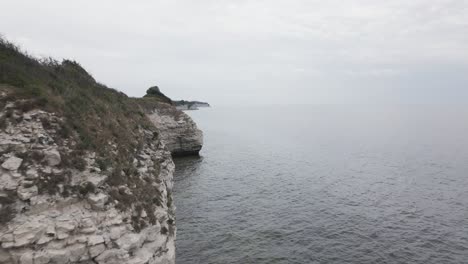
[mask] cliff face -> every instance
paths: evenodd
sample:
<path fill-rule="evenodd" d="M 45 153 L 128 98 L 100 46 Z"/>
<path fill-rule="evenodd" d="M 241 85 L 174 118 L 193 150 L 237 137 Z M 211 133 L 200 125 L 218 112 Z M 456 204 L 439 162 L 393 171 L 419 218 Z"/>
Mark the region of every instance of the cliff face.
<path fill-rule="evenodd" d="M 198 109 L 196 105 L 204 104 L 200 102 L 172 101 L 170 98 L 163 94 L 157 86 L 153 86 L 147 90 L 147 93 L 144 98 L 138 99 L 137 102 L 141 107 L 145 109 L 146 115 L 158 130 L 161 139 L 173 156 L 179 156 L 198 155 L 203 145 L 203 133 L 197 126 L 189 116 L 179 109 L 179 106 L 187 105 L 188 102 L 193 109 Z"/>
<path fill-rule="evenodd" d="M 135 174 L 151 187 L 145 188 L 136 181 L 132 185 L 123 183 L 115 186 L 109 184 L 109 173 L 105 171 L 94 151 L 84 151 L 78 154 L 72 152 L 73 141 L 61 140 L 60 129 L 65 119 L 57 115 L 39 110 L 23 112 L 17 109 L 19 102 L 8 102 L 3 109 L 1 117 L 10 116 L 4 119 L 4 127 L 0 132 L 1 169 L 0 186 L 0 242 L 0 263 L 175 263 L 175 225 L 174 207 L 172 203 L 172 177 L 174 166 L 170 154 L 159 140 L 154 140 L 152 131 L 143 130 L 147 137 L 146 143 L 132 161 L 136 168 Z M 135 196 L 136 192 L 147 192 L 148 203 L 144 204 L 141 197 Z M 123 172 L 123 177 L 127 177 L 129 172 Z"/>
<path fill-rule="evenodd" d="M 162 103 L 158 103 L 156 107 L 149 111 L 147 114 L 149 118 L 158 129 L 160 134 L 161 139 L 165 144 L 168 150 L 175 156 L 197 155 L 201 149 L 203 144 L 203 134 L 194 121 L 186 114 L 180 110 L 176 109 L 174 106 Z"/>
<path fill-rule="evenodd" d="M 201 148 L 202 134 L 190 118 L 170 104 L 156 103 L 151 100 L 130 98 L 97 82 L 76 62 L 65 61 L 61 63 L 53 61 L 40 62 L 18 51 L 16 47 L 0 39 L 0 264 L 95 263 L 169 264 L 175 262 L 175 241 L 176 229 L 172 190 L 174 165 L 170 155 L 197 153 Z"/>

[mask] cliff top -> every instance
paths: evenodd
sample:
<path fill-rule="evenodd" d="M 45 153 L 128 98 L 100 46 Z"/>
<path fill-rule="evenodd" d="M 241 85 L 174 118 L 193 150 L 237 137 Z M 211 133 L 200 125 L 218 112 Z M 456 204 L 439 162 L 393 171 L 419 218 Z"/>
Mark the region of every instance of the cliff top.
<path fill-rule="evenodd" d="M 54 128 L 54 143 L 59 148 L 65 149 L 67 153 L 62 153 L 62 166 L 79 171 L 85 170 L 88 162 L 83 158 L 88 150 L 96 154 L 95 160 L 103 174 L 107 177 L 106 183 L 110 189 L 126 186 L 133 190 L 131 195 L 123 194 L 116 191 L 110 192 L 111 199 L 116 202 L 118 208 L 122 210 L 133 208 L 136 201 L 143 202 L 139 206 L 150 210 L 151 204 L 161 194 L 138 173 L 134 159 L 146 148 L 159 148 L 159 136 L 156 128 L 146 115 L 145 109 L 139 104 L 141 99 L 131 98 L 98 82 L 77 62 L 68 60 L 58 61 L 51 59 L 37 59 L 20 50 L 17 46 L 0 38 L 0 108 L 4 110 L 0 116 L 0 129 L 4 134 L 6 128 L 11 129 L 20 125 L 26 113 L 39 109 L 51 113 L 61 118 L 52 122 L 46 117 L 41 119 L 43 128 Z M 44 191 L 53 193 L 58 191 L 56 184 L 63 184 L 58 182 L 43 183 Z M 2 163 L 9 156 L 24 155 L 6 149 L 0 157 Z M 36 164 L 32 157 L 24 156 L 22 164 Z M 157 104 L 155 100 L 145 100 L 145 104 Z M 71 189 L 79 195 L 83 190 Z M 158 180 L 158 171 L 151 179 Z M 135 228 L 139 228 L 139 223 L 136 219 Z"/>
<path fill-rule="evenodd" d="M 58 61 L 51 59 L 38 60 L 21 51 L 18 47 L 0 38 L 0 91 L 5 94 L 0 101 L 1 107 L 9 100 L 22 100 L 21 110 L 25 112 L 34 108 L 38 108 L 51 112 L 55 112 L 66 117 L 67 122 L 64 126 L 63 131 L 77 131 L 77 148 L 90 149 L 105 152 L 109 141 L 117 143 L 120 147 L 117 159 L 124 159 L 139 143 L 140 139 L 134 128 L 142 127 L 155 130 L 151 123 L 146 118 L 143 109 L 138 105 L 137 101 L 130 98 L 123 93 L 110 88 L 98 82 L 77 62 L 68 60 Z"/>

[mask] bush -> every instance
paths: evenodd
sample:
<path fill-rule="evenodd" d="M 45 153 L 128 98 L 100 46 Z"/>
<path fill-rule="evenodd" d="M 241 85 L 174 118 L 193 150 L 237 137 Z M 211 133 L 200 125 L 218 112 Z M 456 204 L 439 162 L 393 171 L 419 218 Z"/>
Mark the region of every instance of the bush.
<path fill-rule="evenodd" d="M 147 91 L 145 97 L 149 97 L 154 98 L 159 101 L 162 102 L 170 104 L 173 104 L 172 100 L 160 91 L 159 87 L 157 86 L 152 86 L 154 87 L 150 87 Z"/>

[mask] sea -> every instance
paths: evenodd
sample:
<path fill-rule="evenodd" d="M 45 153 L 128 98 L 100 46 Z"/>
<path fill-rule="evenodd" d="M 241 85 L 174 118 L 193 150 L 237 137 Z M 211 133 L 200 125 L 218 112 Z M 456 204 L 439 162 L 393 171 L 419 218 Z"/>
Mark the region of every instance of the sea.
<path fill-rule="evenodd" d="M 414 263 L 435 264 L 468 263 L 468 107 L 460 105 L 273 105 L 242 107 L 215 107 L 187 112 L 204 132 L 204 145 L 199 157 L 180 158 L 175 160 L 176 165 L 174 194 L 177 226 L 176 259 L 177 264 L 209 264 L 342 263 Z"/>

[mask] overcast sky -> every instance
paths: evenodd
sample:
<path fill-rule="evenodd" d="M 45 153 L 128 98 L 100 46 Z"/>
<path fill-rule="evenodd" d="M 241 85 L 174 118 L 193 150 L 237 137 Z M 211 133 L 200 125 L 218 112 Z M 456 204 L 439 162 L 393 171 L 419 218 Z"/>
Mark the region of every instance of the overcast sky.
<path fill-rule="evenodd" d="M 149 86 L 157 85 L 169 96 L 175 99 L 200 99 L 214 104 L 253 103 L 275 104 L 285 103 L 468 103 L 468 0 L 205 0 L 83 0 L 75 1 L 53 0 L 1 0 L 0 32 L 8 39 L 17 43 L 34 55 L 76 59 L 98 80 L 131 96 L 142 96 Z"/>

